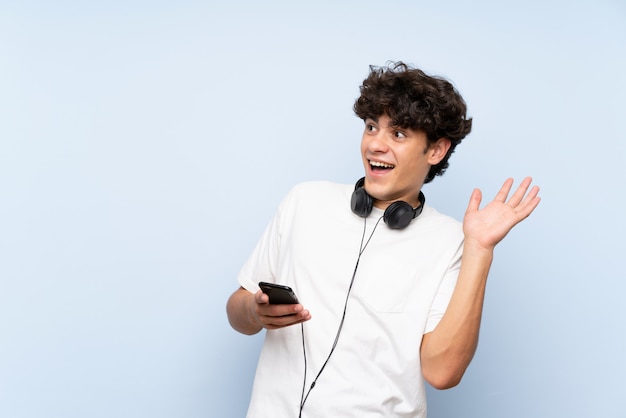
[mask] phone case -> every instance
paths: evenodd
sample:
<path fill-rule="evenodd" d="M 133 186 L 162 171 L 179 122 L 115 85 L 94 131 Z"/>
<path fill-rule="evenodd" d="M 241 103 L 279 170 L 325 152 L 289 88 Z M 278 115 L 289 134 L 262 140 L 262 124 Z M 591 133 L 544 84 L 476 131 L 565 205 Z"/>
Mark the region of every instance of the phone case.
<path fill-rule="evenodd" d="M 294 292 L 290 287 L 283 285 L 271 283 L 264 282 L 260 282 L 259 285 L 260 289 L 269 296 L 269 300 L 271 304 L 295 304 L 299 303 L 297 298 Z"/>

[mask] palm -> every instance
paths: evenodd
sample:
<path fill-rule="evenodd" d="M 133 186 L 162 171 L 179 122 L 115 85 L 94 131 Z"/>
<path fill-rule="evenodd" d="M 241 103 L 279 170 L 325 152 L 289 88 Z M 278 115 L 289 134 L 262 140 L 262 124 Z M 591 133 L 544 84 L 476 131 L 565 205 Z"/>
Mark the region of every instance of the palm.
<path fill-rule="evenodd" d="M 466 240 L 472 240 L 484 248 L 491 249 L 497 245 L 508 233 L 514 226 L 529 216 L 539 203 L 541 199 L 537 196 L 540 189 L 536 186 L 527 191 L 533 179 L 526 177 L 507 202 L 507 198 L 513 183 L 512 179 L 507 179 L 497 194 L 494 200 L 481 209 L 479 209 L 482 198 L 482 192 L 476 188 L 473 192 L 464 217 L 463 228 Z"/>

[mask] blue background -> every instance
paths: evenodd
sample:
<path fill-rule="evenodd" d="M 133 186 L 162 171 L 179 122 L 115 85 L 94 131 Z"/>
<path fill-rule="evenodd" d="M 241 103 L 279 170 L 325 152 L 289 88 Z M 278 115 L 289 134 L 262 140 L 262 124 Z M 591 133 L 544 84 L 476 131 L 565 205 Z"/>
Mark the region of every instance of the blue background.
<path fill-rule="evenodd" d="M 626 417 L 626 367 L 624 237 L 626 46 L 626 4 L 620 0 L 511 2 L 485 1 L 234 2 L 166 1 L 53 2 L 0 0 L 0 417 L 244 417 L 262 336 L 246 337 L 229 329 L 224 303 L 237 286 L 235 277 L 284 194 L 299 181 L 320 179 L 352 183 L 363 173 L 358 149 L 363 123 L 352 114 L 352 105 L 369 65 L 400 59 L 452 80 L 466 99 L 475 128 L 453 156 L 448 174 L 423 188 L 430 205 L 461 220 L 472 189 L 479 186 L 490 200 L 506 177 L 532 176 L 542 188 L 541 206 L 498 247 L 488 286 L 480 347 L 461 385 L 445 392 L 429 391 L 429 417 Z"/>

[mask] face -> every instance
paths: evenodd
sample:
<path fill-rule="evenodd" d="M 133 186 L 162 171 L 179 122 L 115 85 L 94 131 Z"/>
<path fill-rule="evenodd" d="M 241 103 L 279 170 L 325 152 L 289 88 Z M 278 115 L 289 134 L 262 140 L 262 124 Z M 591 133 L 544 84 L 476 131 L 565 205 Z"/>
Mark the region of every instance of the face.
<path fill-rule="evenodd" d="M 426 133 L 420 130 L 405 129 L 391 126 L 391 120 L 386 114 L 376 120 L 368 118 L 365 122 L 365 129 L 361 144 L 361 151 L 365 172 L 365 189 L 374 199 L 374 206 L 381 209 L 385 209 L 392 203 L 399 200 L 406 201 L 414 207 L 418 206 L 418 195 L 430 167 L 440 162 L 445 155 L 450 146 L 450 141 L 444 138 L 439 139 L 435 144 L 428 145 Z"/>

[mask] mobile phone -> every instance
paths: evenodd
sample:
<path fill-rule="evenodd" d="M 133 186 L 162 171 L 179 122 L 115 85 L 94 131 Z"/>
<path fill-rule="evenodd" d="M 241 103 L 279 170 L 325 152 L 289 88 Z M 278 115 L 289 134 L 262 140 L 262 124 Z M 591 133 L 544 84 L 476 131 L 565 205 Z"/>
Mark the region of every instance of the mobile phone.
<path fill-rule="evenodd" d="M 269 296 L 269 300 L 270 304 L 298 304 L 299 302 L 293 290 L 288 286 L 277 284 L 265 282 L 259 282 L 259 286 L 263 292 Z"/>

